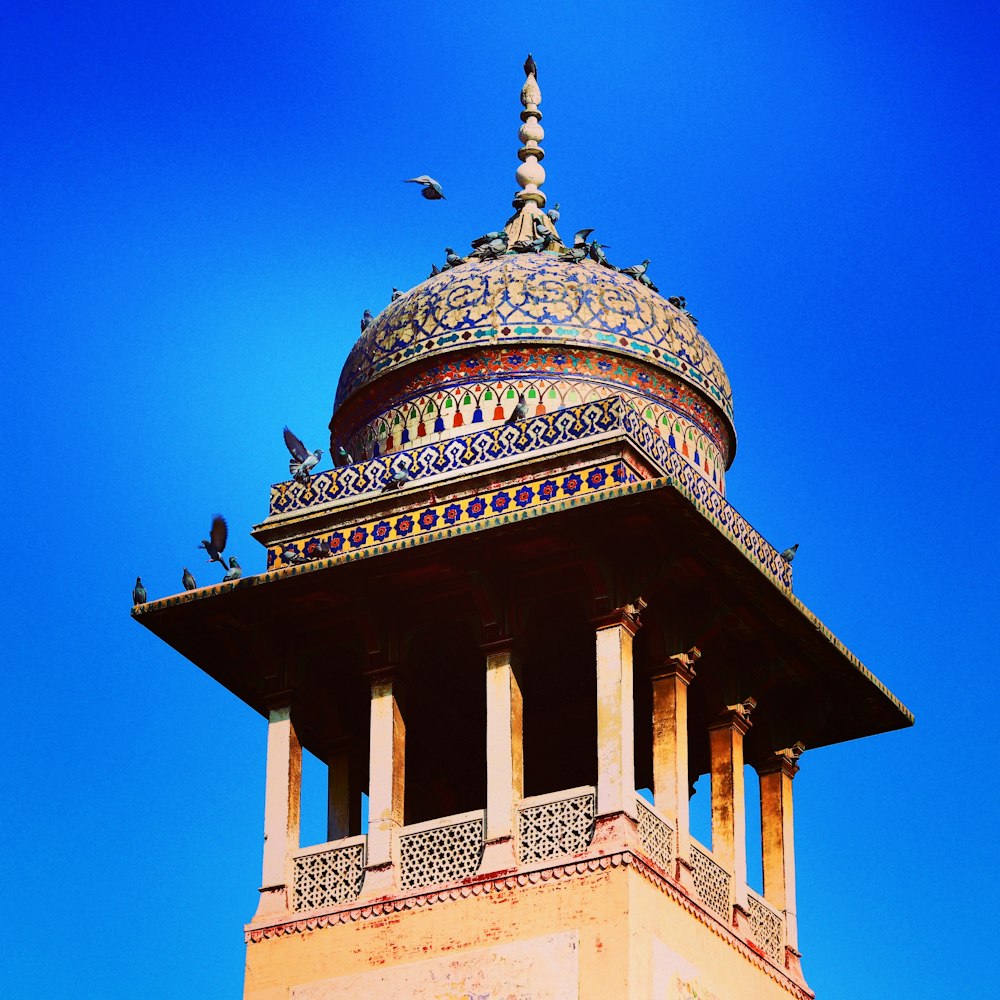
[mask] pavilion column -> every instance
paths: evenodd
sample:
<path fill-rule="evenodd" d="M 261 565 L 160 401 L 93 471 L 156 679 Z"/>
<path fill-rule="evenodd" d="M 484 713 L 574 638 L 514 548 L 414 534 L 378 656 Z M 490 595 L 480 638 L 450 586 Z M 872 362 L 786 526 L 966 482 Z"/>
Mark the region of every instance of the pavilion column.
<path fill-rule="evenodd" d="M 711 762 L 712 826 L 712 855 L 732 874 L 731 901 L 745 913 L 747 908 L 747 885 L 746 833 L 743 738 L 751 726 L 749 715 L 756 703 L 751 697 L 741 703 L 729 706 L 709 727 Z"/>
<path fill-rule="evenodd" d="M 640 597 L 635 603 L 623 606 L 594 620 L 596 631 L 597 743 L 597 816 L 626 815 L 634 820 L 636 815 L 634 744 L 633 639 L 640 626 L 639 616 L 646 603 Z"/>
<path fill-rule="evenodd" d="M 518 676 L 519 659 L 507 640 L 483 646 L 486 653 L 487 774 L 485 846 L 480 870 L 491 872 L 513 869 L 517 866 L 515 847 L 516 808 L 524 793 L 522 696 Z"/>
<path fill-rule="evenodd" d="M 797 760 L 805 748 L 800 742 L 791 747 L 777 751 L 757 768 L 760 785 L 762 854 L 764 899 L 776 909 L 784 913 L 785 940 L 786 946 L 798 952 L 793 828 L 792 781 L 798 770 Z"/>
<path fill-rule="evenodd" d="M 689 857 L 690 828 L 689 813 L 688 704 L 688 688 L 695 676 L 694 663 L 702 655 L 696 646 L 687 652 L 670 656 L 665 664 L 652 675 L 653 718 L 652 723 L 654 805 L 659 812 L 675 826 L 675 856 L 685 860 Z"/>
<path fill-rule="evenodd" d="M 368 672 L 371 685 L 370 721 L 369 796 L 366 877 L 362 892 L 363 898 L 371 898 L 390 894 L 398 888 L 397 833 L 403 822 L 405 775 L 405 726 L 398 699 L 398 671 L 392 666 Z"/>
<path fill-rule="evenodd" d="M 290 889 L 291 855 L 299 846 L 301 786 L 301 749 L 291 717 L 291 706 L 287 704 L 270 711 L 267 744 L 264 837 L 261 895 L 256 915 L 258 918 L 286 912 L 291 908 Z"/>
<path fill-rule="evenodd" d="M 334 841 L 350 837 L 359 829 L 358 817 L 362 789 L 357 780 L 357 768 L 353 767 L 354 749 L 352 741 L 345 737 L 332 742 L 327 753 L 328 783 L 327 808 L 327 840 Z"/>

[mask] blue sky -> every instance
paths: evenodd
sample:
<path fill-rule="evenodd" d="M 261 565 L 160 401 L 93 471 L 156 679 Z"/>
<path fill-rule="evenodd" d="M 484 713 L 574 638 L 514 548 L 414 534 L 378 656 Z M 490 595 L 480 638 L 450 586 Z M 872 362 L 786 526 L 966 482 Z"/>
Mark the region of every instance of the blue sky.
<path fill-rule="evenodd" d="M 390 5 L 172 3 L 30 4 L 9 0 L 0 33 L 4 465 L 9 559 L 2 615 L 6 687 L 0 834 L 10 911 L 0 969 L 4 997 L 239 997 L 242 987 L 242 923 L 254 912 L 260 869 L 265 722 L 129 619 L 131 582 L 141 572 L 153 597 L 177 591 L 182 565 L 210 575 L 195 547 L 219 509 L 248 572 L 263 569 L 263 554 L 246 532 L 266 515 L 267 487 L 288 469 L 280 430 L 286 422 L 314 448 L 323 444 L 338 375 L 363 311 L 423 279 L 445 245 L 460 246 L 506 219 L 514 187 L 521 64 L 529 48 L 541 66 L 548 196 L 562 205 L 564 232 L 591 226 L 621 265 L 651 257 L 650 275 L 666 292 L 684 294 L 732 378 L 741 446 L 729 478 L 729 500 L 780 548 L 797 540 L 796 592 L 918 716 L 915 729 L 805 754 L 796 786 L 800 937 L 807 979 L 823 998 L 989 996 L 980 958 L 992 951 L 997 810 L 994 747 L 997 474 L 998 154 L 997 9 L 988 3 L 632 4 Z M 399 180 L 425 171 L 443 180 L 449 200 L 429 204 Z M 315 772 L 309 772 L 305 838 L 323 840 Z"/>

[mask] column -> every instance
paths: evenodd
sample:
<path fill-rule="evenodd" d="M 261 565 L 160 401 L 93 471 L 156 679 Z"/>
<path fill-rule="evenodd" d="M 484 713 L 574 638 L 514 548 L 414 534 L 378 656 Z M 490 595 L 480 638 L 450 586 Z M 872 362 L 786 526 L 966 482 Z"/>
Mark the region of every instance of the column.
<path fill-rule="evenodd" d="M 757 768 L 760 782 L 761 822 L 764 898 L 785 916 L 785 939 L 787 946 L 797 951 L 797 930 L 792 795 L 792 781 L 798 770 L 797 762 L 805 748 L 802 743 L 795 743 L 792 747 L 777 751 Z"/>
<path fill-rule="evenodd" d="M 327 807 L 327 840 L 333 841 L 350 837 L 357 829 L 356 821 L 360 807 L 361 790 L 358 786 L 355 770 L 352 766 L 353 750 L 352 742 L 346 737 L 332 741 L 327 752 L 328 786 Z"/>
<path fill-rule="evenodd" d="M 675 856 L 686 860 L 689 856 L 690 823 L 689 818 L 688 689 L 695 676 L 694 663 L 702 655 L 696 646 L 687 652 L 670 656 L 665 664 L 652 674 L 653 716 L 652 723 L 654 803 L 658 811 L 675 826 Z"/>
<path fill-rule="evenodd" d="M 264 837 L 261 895 L 256 917 L 260 918 L 287 912 L 291 907 L 290 884 L 291 853 L 299 848 L 299 836 L 301 789 L 301 749 L 291 718 L 291 706 L 285 705 L 270 711 L 267 744 Z"/>
<path fill-rule="evenodd" d="M 398 701 L 398 676 L 395 668 L 387 667 L 368 672 L 371 684 L 369 771 L 369 805 L 366 877 L 362 894 L 364 899 L 390 894 L 398 888 L 396 856 L 397 833 L 403 822 L 405 775 L 405 727 Z"/>
<path fill-rule="evenodd" d="M 709 727 L 711 762 L 712 826 L 712 854 L 733 876 L 731 900 L 745 912 L 747 905 L 747 891 L 746 832 L 743 739 L 751 724 L 749 716 L 756 704 L 754 698 L 747 698 L 741 703 L 729 706 Z"/>
<path fill-rule="evenodd" d="M 646 604 L 640 597 L 635 603 L 623 606 L 595 620 L 596 634 L 597 724 L 598 771 L 597 780 L 597 815 L 604 816 L 623 813 L 636 819 L 634 750 L 633 639 L 640 625 L 639 616 Z"/>
<path fill-rule="evenodd" d="M 516 804 L 523 798 L 523 731 L 522 698 L 518 675 L 519 659 L 508 641 L 483 646 L 486 653 L 487 763 L 487 787 L 485 847 L 480 871 L 491 872 L 511 869 L 517 866 L 515 851 Z"/>

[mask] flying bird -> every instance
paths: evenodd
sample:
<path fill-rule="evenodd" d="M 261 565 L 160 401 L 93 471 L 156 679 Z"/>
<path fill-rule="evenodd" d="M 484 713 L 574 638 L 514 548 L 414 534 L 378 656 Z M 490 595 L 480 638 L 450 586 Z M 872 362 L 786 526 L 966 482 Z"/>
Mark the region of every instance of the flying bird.
<path fill-rule="evenodd" d="M 209 554 L 209 562 L 218 561 L 227 570 L 226 564 L 220 555 L 226 546 L 228 535 L 228 528 L 225 519 L 220 515 L 215 515 L 212 521 L 209 540 L 201 540 L 200 546 Z"/>
<path fill-rule="evenodd" d="M 780 555 L 781 557 L 786 563 L 791 564 L 795 557 L 799 544 L 797 543 L 783 551 Z"/>
<path fill-rule="evenodd" d="M 196 580 L 195 579 L 187 567 L 183 567 L 182 584 L 186 592 L 187 591 L 191 591 L 197 588 Z"/>
<path fill-rule="evenodd" d="M 537 78 L 538 74 L 537 66 L 533 58 L 532 54 L 529 53 L 523 67 L 526 76 L 533 75 Z"/>
<path fill-rule="evenodd" d="M 526 418 L 527 414 L 527 406 L 524 393 L 518 395 L 518 402 L 511 414 L 504 423 L 507 424 L 512 424 L 517 422 Z"/>
<path fill-rule="evenodd" d="M 363 334 L 370 324 L 375 320 L 370 310 L 365 309 L 360 324 L 360 329 Z"/>
<path fill-rule="evenodd" d="M 295 481 L 303 485 L 308 485 L 311 477 L 311 471 L 321 460 L 323 453 L 322 448 L 310 453 L 299 438 L 286 426 L 283 433 L 286 446 L 292 456 L 289 461 L 289 471 Z"/>
<path fill-rule="evenodd" d="M 416 183 L 422 185 L 421 194 L 425 199 L 432 200 L 440 200 L 445 199 L 441 185 L 434 179 L 427 175 L 421 175 L 414 178 L 405 180 L 406 183 Z"/>
<path fill-rule="evenodd" d="M 145 588 L 142 583 L 141 578 L 137 576 L 136 582 L 132 593 L 133 605 L 137 605 L 144 604 L 147 599 L 147 593 Z"/>
<path fill-rule="evenodd" d="M 231 582 L 240 579 L 242 571 L 235 556 L 231 556 L 230 559 L 230 567 L 224 577 L 223 582 Z"/>

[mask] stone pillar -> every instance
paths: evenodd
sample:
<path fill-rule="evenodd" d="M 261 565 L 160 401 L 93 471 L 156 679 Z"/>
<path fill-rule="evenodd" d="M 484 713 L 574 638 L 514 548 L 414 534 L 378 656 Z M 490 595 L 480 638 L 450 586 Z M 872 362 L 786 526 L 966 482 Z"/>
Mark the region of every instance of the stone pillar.
<path fill-rule="evenodd" d="M 745 913 L 747 906 L 747 886 L 746 833 L 743 739 L 751 724 L 749 716 L 756 703 L 754 699 L 748 698 L 739 704 L 729 706 L 709 727 L 711 762 L 712 826 L 712 854 L 732 875 L 731 901 Z"/>
<path fill-rule="evenodd" d="M 352 766 L 353 748 L 350 740 L 344 738 L 333 741 L 327 752 L 328 784 L 327 811 L 327 840 L 333 841 L 350 837 L 356 830 L 355 822 L 360 808 L 360 798 L 361 792 Z"/>
<path fill-rule="evenodd" d="M 654 804 L 659 812 L 675 826 L 675 856 L 686 860 L 689 856 L 690 825 L 689 817 L 688 702 L 688 687 L 695 676 L 694 663 L 702 655 L 696 646 L 687 652 L 670 656 L 665 664 L 652 673 L 653 710 L 652 714 L 653 782 Z"/>
<path fill-rule="evenodd" d="M 270 710 L 267 745 L 264 839 L 261 894 L 256 917 L 268 917 L 289 911 L 291 907 L 290 890 L 291 853 L 299 848 L 301 785 L 301 748 L 292 722 L 290 705 Z"/>
<path fill-rule="evenodd" d="M 516 868 L 515 839 L 516 809 L 524 789 L 522 696 L 518 679 L 518 657 L 507 640 L 483 646 L 486 653 L 487 761 L 487 784 L 485 845 L 481 868 L 486 873 Z"/>
<path fill-rule="evenodd" d="M 405 775 L 405 727 L 398 701 L 398 675 L 395 668 L 388 667 L 370 671 L 371 699 L 369 778 L 369 805 L 366 876 L 361 898 L 372 898 L 391 894 L 398 889 L 397 834 L 403 822 Z"/>
<path fill-rule="evenodd" d="M 778 751 L 757 768 L 760 781 L 761 829 L 764 897 L 776 909 L 785 913 L 785 945 L 798 952 L 797 930 L 792 795 L 792 781 L 798 770 L 797 760 L 805 748 L 800 742 L 791 747 Z"/>
<path fill-rule="evenodd" d="M 635 604 L 626 605 L 596 619 L 597 739 L 598 763 L 597 786 L 597 815 L 604 816 L 623 814 L 636 819 L 636 802 L 634 756 L 633 639 L 640 625 L 639 616 L 646 604 L 640 597 Z"/>

